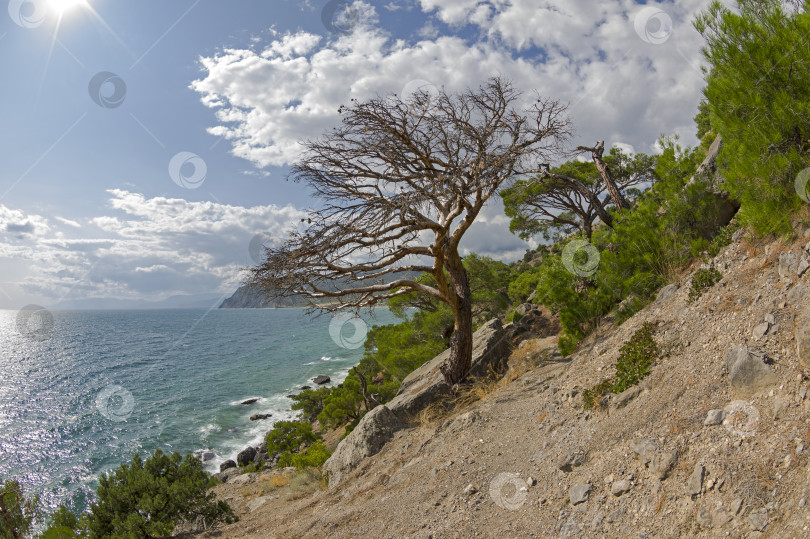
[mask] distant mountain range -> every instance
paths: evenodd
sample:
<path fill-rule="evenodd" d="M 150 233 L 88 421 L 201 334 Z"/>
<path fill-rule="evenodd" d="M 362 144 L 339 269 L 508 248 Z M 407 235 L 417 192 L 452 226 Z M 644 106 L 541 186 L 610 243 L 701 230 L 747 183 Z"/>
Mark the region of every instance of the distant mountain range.
<path fill-rule="evenodd" d="M 219 308 L 272 308 L 295 307 L 305 307 L 309 305 L 308 299 L 303 297 L 297 296 L 281 298 L 275 298 L 269 297 L 266 293 L 259 289 L 254 289 L 247 285 L 241 285 L 232 296 L 222 302 Z M 415 272 L 410 272 L 397 275 L 387 275 L 381 279 L 384 282 L 389 282 L 394 279 L 399 279 L 404 277 L 415 278 L 418 274 Z M 331 297 L 319 301 L 323 302 L 334 301 Z M 338 289 L 334 286 L 328 286 L 327 289 Z M 351 283 L 356 286 L 355 282 Z"/>
<path fill-rule="evenodd" d="M 228 298 L 222 302 L 219 308 L 268 308 L 291 307 L 297 307 L 306 306 L 306 301 L 295 297 L 283 298 L 274 298 L 270 297 L 260 289 L 252 288 L 248 285 L 242 285 Z"/>

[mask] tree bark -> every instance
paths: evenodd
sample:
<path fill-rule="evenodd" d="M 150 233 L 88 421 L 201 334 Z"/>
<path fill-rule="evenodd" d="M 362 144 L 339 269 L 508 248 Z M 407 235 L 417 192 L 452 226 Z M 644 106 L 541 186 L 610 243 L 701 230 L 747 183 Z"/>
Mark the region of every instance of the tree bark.
<path fill-rule="evenodd" d="M 592 159 L 598 169 L 611 197 L 619 212 L 630 208 L 629 204 L 623 196 L 617 186 L 613 178 L 609 168 L 603 160 L 604 145 L 604 141 L 598 141 L 596 145 L 591 148 L 580 146 L 576 149 L 591 152 Z"/>
<path fill-rule="evenodd" d="M 588 241 L 590 242 L 592 237 L 592 223 L 591 221 L 587 219 L 583 219 L 583 232 L 584 232 L 586 236 Z"/>
<path fill-rule="evenodd" d="M 450 344 L 450 356 L 447 362 L 441 365 L 440 369 L 448 386 L 454 388 L 462 381 L 469 371 L 472 359 L 472 317 L 471 292 L 467 274 L 458 255 L 455 255 L 453 263 L 448 265 L 447 269 L 456 299 L 454 309 L 455 325 Z"/>

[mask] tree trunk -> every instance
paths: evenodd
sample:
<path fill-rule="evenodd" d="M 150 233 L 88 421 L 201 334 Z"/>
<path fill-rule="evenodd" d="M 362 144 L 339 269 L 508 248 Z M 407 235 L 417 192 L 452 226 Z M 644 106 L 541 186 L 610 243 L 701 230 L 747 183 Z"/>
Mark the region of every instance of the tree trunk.
<path fill-rule="evenodd" d="M 592 237 L 592 222 L 588 219 L 587 218 L 583 218 L 583 231 L 585 234 L 588 241 L 590 242 Z"/>
<path fill-rule="evenodd" d="M 610 170 L 602 159 L 604 150 L 604 141 L 598 141 L 595 147 L 591 148 L 581 147 L 577 148 L 587 151 L 590 151 L 594 162 L 602 178 L 605 183 L 611 198 L 617 207 L 619 212 L 630 207 L 626 200 L 620 192 L 613 179 Z"/>
<path fill-rule="evenodd" d="M 455 320 L 454 332 L 450 342 L 450 356 L 447 362 L 441 365 L 440 369 L 448 386 L 453 388 L 459 384 L 469 372 L 472 358 L 472 321 L 471 294 L 468 277 L 460 258 L 457 254 L 455 264 L 448 264 L 447 268 L 453 290 L 457 299 L 454 310 Z"/>

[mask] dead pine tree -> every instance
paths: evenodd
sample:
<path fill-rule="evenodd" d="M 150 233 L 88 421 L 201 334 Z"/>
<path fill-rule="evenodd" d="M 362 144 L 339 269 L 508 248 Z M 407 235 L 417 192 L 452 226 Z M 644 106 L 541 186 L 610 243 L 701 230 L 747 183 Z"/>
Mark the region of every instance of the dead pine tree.
<path fill-rule="evenodd" d="M 406 99 L 396 96 L 379 97 L 340 108 L 342 123 L 322 137 L 304 142 L 305 153 L 289 174 L 294 180 L 307 183 L 320 205 L 309 212 L 308 220 L 281 247 L 267 249 L 265 261 L 251 271 L 251 282 L 274 296 L 300 295 L 311 299 L 313 308 L 325 311 L 351 310 L 356 312 L 409 292 L 420 292 L 447 304 L 455 316 L 450 357 L 441 369 L 448 386 L 455 387 L 468 373 L 471 363 L 473 326 L 470 283 L 459 252 L 459 244 L 487 202 L 505 185 L 515 178 L 539 172 L 535 164 L 559 156 L 572 131 L 565 106 L 552 99 L 531 99 L 528 107 L 518 107 L 521 96 L 508 81 L 494 77 L 478 88 L 454 94 L 441 89 L 438 94 L 418 93 Z M 433 276 L 436 285 L 420 284 L 415 276 L 425 271 Z"/>
<path fill-rule="evenodd" d="M 605 145 L 604 141 L 598 141 L 594 147 L 579 146 L 575 149 L 578 151 L 586 151 L 591 153 L 592 159 L 598 170 L 614 204 L 620 213 L 624 210 L 629 209 L 630 205 L 622 194 L 614 179 L 610 169 L 603 159 L 604 149 Z"/>

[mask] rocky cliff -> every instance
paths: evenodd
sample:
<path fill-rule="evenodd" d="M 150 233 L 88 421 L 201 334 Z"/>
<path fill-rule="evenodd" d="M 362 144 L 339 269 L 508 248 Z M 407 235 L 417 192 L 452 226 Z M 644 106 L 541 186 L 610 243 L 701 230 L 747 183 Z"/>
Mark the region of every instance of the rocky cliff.
<path fill-rule="evenodd" d="M 304 300 L 299 301 L 295 298 L 274 298 L 270 297 L 259 289 L 252 288 L 247 285 L 242 285 L 235 291 L 233 295 L 223 301 L 219 308 L 269 308 L 286 307 L 303 306 L 306 304 Z"/>

